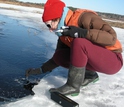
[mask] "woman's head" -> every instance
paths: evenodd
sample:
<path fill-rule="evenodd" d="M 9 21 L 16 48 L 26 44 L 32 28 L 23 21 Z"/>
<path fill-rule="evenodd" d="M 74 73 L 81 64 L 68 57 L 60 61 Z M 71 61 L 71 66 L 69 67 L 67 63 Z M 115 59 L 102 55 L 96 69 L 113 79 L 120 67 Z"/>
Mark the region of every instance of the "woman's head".
<path fill-rule="evenodd" d="M 63 12 L 63 8 L 65 7 L 65 3 L 59 0 L 47 0 L 47 1 L 44 6 L 44 10 L 42 18 L 43 21 L 49 28 L 54 29 L 55 29 L 58 24 Z"/>

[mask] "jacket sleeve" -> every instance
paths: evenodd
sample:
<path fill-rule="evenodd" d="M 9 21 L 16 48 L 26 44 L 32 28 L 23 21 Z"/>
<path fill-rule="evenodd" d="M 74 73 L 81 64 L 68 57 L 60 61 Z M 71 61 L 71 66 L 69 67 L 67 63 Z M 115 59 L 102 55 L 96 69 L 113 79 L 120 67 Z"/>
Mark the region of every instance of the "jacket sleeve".
<path fill-rule="evenodd" d="M 99 16 L 89 12 L 87 13 L 86 13 L 83 15 L 82 16 L 80 20 L 81 24 L 80 22 L 80 26 L 84 26 L 82 27 L 89 30 L 88 31 L 86 38 L 94 43 L 96 43 L 103 46 L 111 46 L 115 44 L 117 38 L 116 33 L 112 27 L 107 23 L 99 17 Z"/>
<path fill-rule="evenodd" d="M 48 62 L 43 63 L 43 65 L 41 67 L 44 73 L 48 71 L 50 71 L 50 72 L 57 67 L 59 66 L 54 62 L 52 58 L 47 61 Z"/>

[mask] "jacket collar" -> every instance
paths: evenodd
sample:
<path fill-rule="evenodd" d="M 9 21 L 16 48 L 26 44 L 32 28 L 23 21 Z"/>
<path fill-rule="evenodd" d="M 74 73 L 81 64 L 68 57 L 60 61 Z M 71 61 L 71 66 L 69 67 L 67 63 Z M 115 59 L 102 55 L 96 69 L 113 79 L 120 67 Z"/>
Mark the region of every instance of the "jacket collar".
<path fill-rule="evenodd" d="M 64 24 L 65 20 L 65 19 L 69 10 L 69 8 L 65 7 L 64 8 L 63 13 L 59 23 L 57 29 L 58 30 L 63 26 L 65 26 L 65 22 Z M 56 32 L 56 35 L 61 36 L 62 34 L 58 32 Z"/>
<path fill-rule="evenodd" d="M 68 23 L 70 20 L 73 14 L 73 11 L 71 10 L 69 10 L 66 16 L 65 23 L 65 25 L 68 25 Z"/>

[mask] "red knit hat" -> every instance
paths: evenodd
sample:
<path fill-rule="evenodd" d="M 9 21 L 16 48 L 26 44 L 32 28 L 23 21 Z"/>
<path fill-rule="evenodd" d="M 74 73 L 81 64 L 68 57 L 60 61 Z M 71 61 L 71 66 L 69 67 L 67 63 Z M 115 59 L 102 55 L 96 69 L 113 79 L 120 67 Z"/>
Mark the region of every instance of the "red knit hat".
<path fill-rule="evenodd" d="M 63 12 L 63 8 L 65 7 L 65 3 L 59 0 L 47 0 L 46 4 L 44 6 L 44 12 L 42 18 L 43 22 L 45 22 L 53 19 L 60 18 L 61 17 Z"/>

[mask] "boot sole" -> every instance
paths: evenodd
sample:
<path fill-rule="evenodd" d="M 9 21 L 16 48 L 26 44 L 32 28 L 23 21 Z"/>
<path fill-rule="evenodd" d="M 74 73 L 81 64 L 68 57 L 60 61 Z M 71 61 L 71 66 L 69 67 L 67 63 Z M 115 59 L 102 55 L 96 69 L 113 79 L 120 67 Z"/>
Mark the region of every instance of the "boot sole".
<path fill-rule="evenodd" d="M 98 78 L 95 79 L 87 84 L 85 85 L 81 85 L 81 87 L 83 87 L 89 85 L 90 83 L 94 83 L 98 81 L 100 79 Z"/>
<path fill-rule="evenodd" d="M 75 94 L 71 94 L 71 96 L 78 96 L 80 94 L 78 93 L 73 93 Z"/>
<path fill-rule="evenodd" d="M 74 93 L 72 94 L 68 94 L 64 96 L 73 96 L 71 97 L 77 96 L 80 94 L 78 93 Z"/>

